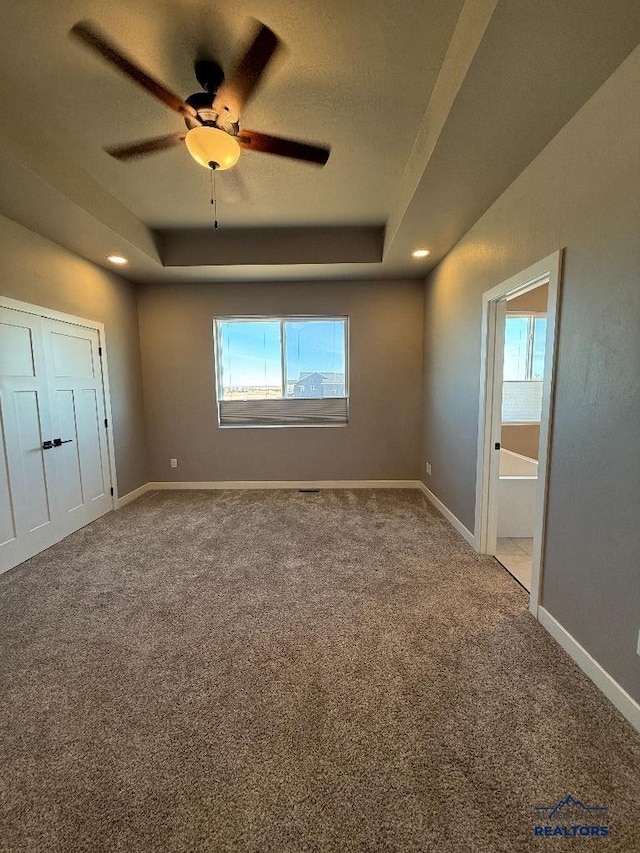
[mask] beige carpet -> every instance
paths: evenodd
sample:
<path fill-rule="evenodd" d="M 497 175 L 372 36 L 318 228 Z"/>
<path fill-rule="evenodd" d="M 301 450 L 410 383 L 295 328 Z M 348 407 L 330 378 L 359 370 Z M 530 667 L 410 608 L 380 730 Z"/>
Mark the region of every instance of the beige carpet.
<path fill-rule="evenodd" d="M 453 853 L 573 849 L 640 851 L 640 738 L 526 611 L 527 595 L 493 559 L 477 556 L 416 491 L 353 491 L 312 493 L 262 492 L 158 492 L 100 520 L 0 578 L 0 720 L 0 850 L 15 853 L 252 851 L 256 853 L 445 851 Z M 588 805 L 606 805 L 610 837 L 536 838 L 533 827 L 542 821 L 534 806 L 556 803 L 569 794 Z M 602 813 L 574 813 L 571 823 L 602 824 Z"/>

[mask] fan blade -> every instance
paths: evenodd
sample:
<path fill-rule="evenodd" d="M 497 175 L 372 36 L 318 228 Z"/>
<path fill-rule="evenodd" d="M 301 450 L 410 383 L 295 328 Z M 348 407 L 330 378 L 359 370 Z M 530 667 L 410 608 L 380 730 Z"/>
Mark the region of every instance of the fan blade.
<path fill-rule="evenodd" d="M 121 51 L 112 44 L 95 28 L 89 22 L 79 22 L 72 27 L 69 34 L 89 47 L 115 66 L 120 71 L 136 82 L 171 109 L 181 114 L 188 114 L 196 119 L 197 115 L 196 110 L 145 72 L 124 55 Z"/>
<path fill-rule="evenodd" d="M 244 105 L 251 97 L 258 86 L 268 64 L 279 46 L 280 42 L 278 38 L 266 25 L 256 22 L 258 25 L 256 33 L 251 43 L 241 59 L 224 81 L 220 87 L 213 102 L 212 108 L 217 113 L 229 112 L 233 121 L 237 121 Z"/>
<path fill-rule="evenodd" d="M 236 138 L 242 148 L 313 163 L 322 166 L 326 164 L 330 154 L 330 149 L 325 147 L 312 145 L 294 140 L 269 135 L 249 130 L 242 130 Z"/>
<path fill-rule="evenodd" d="M 127 160 L 131 159 L 174 147 L 184 141 L 187 132 L 180 132 L 153 138 L 119 146 L 113 146 L 105 149 L 111 156 L 119 160 Z"/>

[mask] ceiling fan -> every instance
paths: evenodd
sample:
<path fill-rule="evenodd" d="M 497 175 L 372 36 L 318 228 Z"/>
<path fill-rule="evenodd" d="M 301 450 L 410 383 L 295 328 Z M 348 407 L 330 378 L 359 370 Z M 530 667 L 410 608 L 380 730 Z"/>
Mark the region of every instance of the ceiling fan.
<path fill-rule="evenodd" d="M 91 23 L 83 21 L 73 26 L 69 34 L 97 53 L 171 109 L 183 117 L 187 130 L 123 145 L 106 148 L 107 153 L 119 160 L 125 161 L 174 147 L 185 142 L 190 154 L 200 165 L 213 170 L 230 169 L 238 160 L 242 149 L 276 155 L 323 166 L 329 158 L 330 148 L 239 128 L 240 114 L 260 83 L 268 65 L 280 45 L 278 37 L 264 24 L 257 22 L 255 32 L 246 50 L 231 72 L 226 76 L 216 61 L 200 60 L 195 63 L 196 78 L 205 91 L 197 92 L 183 100 L 144 71 L 111 42 Z"/>

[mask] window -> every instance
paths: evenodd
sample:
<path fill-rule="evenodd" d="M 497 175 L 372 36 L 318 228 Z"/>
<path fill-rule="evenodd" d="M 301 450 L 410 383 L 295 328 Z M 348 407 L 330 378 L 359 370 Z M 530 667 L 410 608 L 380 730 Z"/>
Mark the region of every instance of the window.
<path fill-rule="evenodd" d="M 343 425 L 348 422 L 348 345 L 348 319 L 344 317 L 293 317 L 287 318 L 245 317 L 226 317 L 215 319 L 215 339 L 218 415 L 219 426 L 300 426 Z"/>
<path fill-rule="evenodd" d="M 502 409 L 502 423 L 539 422 L 541 417 L 542 387 L 547 319 L 544 314 L 507 314 L 505 328 Z"/>

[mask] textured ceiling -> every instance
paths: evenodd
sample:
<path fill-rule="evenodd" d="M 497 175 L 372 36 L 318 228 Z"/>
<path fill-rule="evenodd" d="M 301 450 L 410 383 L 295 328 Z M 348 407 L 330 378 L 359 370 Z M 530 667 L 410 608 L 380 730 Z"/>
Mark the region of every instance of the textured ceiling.
<path fill-rule="evenodd" d="M 346 3 L 342 0 L 238 0 L 234 4 L 199 0 L 19 0 L 1 0 L 0 107 L 13 118 L 0 127 L 0 211 L 98 263 L 113 249 L 129 256 L 131 279 L 249 279 L 420 276 L 450 248 L 640 41 L 640 4 L 635 0 L 523 3 L 518 0 L 371 0 Z M 124 164 L 109 157 L 101 147 L 183 129 L 179 117 L 66 36 L 76 21 L 89 18 L 146 69 L 184 97 L 199 89 L 193 75 L 194 58 L 207 54 L 229 69 L 246 39 L 250 15 L 267 23 L 287 45 L 240 120 L 245 127 L 332 145 L 332 155 L 324 169 L 245 151 L 235 171 L 217 174 L 220 230 L 213 232 L 208 174 L 181 148 Z M 410 258 L 410 250 L 421 242 L 432 248 L 432 258 L 419 264 Z"/>
<path fill-rule="evenodd" d="M 200 89 L 193 72 L 194 59 L 203 50 L 229 69 L 247 39 L 249 16 L 258 16 L 278 34 L 285 46 L 241 120 L 244 127 L 331 144 L 333 156 L 325 169 L 245 151 L 237 168 L 246 190 L 240 193 L 228 173 L 217 176 L 221 205 L 220 216 L 225 226 L 359 223 L 384 221 L 441 64 L 461 6 L 461 0 L 409 0 L 399 4 L 376 0 L 358 4 L 341 0 L 312 0 L 218 3 L 207 0 L 125 0 L 52 3 L 48 0 L 24 0 L 4 4 L 0 64 L 3 82 L 37 111 L 38 126 L 139 218 L 151 226 L 201 226 L 211 220 L 208 172 L 196 166 L 184 148 L 123 164 L 103 153 L 102 146 L 184 129 L 183 120 L 65 35 L 72 24 L 81 19 L 89 18 L 144 67 L 184 97 Z"/>

